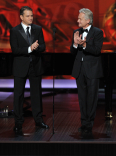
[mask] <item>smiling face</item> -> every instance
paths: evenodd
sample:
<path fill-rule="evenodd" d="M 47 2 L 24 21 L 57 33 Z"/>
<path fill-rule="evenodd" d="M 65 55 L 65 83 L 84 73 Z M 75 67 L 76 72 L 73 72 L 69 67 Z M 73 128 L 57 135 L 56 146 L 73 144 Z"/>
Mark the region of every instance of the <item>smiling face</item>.
<path fill-rule="evenodd" d="M 23 15 L 20 15 L 20 17 L 22 21 L 22 23 L 26 25 L 27 26 L 31 25 L 33 21 L 33 12 L 30 10 L 25 10 L 23 13 Z"/>
<path fill-rule="evenodd" d="M 81 27 L 85 29 L 86 28 L 89 26 L 90 19 L 85 20 L 87 19 L 85 19 L 85 14 L 81 12 L 80 14 L 79 12 L 78 20 L 77 21 L 79 25 L 79 27 Z"/>

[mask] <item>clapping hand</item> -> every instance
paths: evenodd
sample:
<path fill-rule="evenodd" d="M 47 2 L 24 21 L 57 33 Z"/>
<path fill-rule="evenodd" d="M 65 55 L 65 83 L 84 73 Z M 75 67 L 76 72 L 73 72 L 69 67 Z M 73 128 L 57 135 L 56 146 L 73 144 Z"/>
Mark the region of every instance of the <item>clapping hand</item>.
<path fill-rule="evenodd" d="M 32 51 L 37 49 L 39 45 L 38 42 L 38 40 L 37 40 L 31 45 L 31 49 Z"/>
<path fill-rule="evenodd" d="M 74 34 L 74 45 L 77 46 L 79 45 L 77 44 L 82 45 L 84 45 L 86 42 L 86 36 L 83 41 L 81 38 L 82 38 L 82 33 L 79 37 L 79 31 L 76 31 Z"/>

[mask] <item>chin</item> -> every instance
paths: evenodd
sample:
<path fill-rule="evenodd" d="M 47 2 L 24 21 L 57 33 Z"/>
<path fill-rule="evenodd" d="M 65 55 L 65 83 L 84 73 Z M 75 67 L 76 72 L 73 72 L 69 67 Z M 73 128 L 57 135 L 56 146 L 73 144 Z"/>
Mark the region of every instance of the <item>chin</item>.
<path fill-rule="evenodd" d="M 32 24 L 32 22 L 29 22 L 29 24 Z"/>
<path fill-rule="evenodd" d="M 33 23 L 31 22 L 29 23 L 27 24 L 30 25 Z"/>

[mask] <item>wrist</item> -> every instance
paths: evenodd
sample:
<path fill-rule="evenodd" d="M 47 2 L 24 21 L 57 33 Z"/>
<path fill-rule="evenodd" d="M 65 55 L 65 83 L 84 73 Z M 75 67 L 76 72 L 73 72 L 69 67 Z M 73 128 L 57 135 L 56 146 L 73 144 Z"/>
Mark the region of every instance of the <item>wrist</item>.
<path fill-rule="evenodd" d="M 86 48 L 86 43 L 85 44 L 84 42 L 83 47 Z"/>
<path fill-rule="evenodd" d="M 77 46 L 79 45 L 75 43 L 74 42 L 74 46 L 78 47 Z"/>

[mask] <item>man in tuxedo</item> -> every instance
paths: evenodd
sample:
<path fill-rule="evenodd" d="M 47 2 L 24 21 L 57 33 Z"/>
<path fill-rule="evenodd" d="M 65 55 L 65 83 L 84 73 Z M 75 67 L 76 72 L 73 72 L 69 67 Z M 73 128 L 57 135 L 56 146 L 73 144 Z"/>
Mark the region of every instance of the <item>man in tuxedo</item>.
<path fill-rule="evenodd" d="M 42 118 L 42 103 L 41 82 L 41 76 L 43 72 L 42 64 L 41 59 L 41 54 L 45 49 L 45 44 L 42 29 L 42 28 L 43 27 L 32 24 L 33 20 L 33 13 L 31 8 L 27 6 L 25 6 L 20 9 L 20 17 L 22 22 L 18 25 L 15 27 L 11 29 L 10 36 L 10 43 L 12 51 L 14 58 L 13 65 L 14 85 L 14 114 L 15 124 L 14 131 L 21 131 L 22 129 L 22 125 L 24 121 L 23 114 L 23 108 L 24 94 L 25 84 L 27 77 L 29 77 L 30 85 L 30 89 L 31 101 L 32 111 L 36 126 L 47 129 L 49 128 L 49 126 L 45 124 Z"/>
<path fill-rule="evenodd" d="M 78 89 L 79 104 L 80 108 L 81 116 L 81 127 L 79 127 L 78 131 L 88 133 L 92 132 L 92 129 L 96 112 L 96 108 L 97 104 L 98 96 L 99 78 L 103 76 L 102 66 L 101 59 L 101 51 L 103 40 L 103 31 L 93 26 L 93 13 L 88 9 L 84 8 L 80 10 L 79 9 L 79 14 L 77 22 L 78 22 L 80 28 L 74 31 L 72 44 L 70 48 L 71 53 L 75 54 L 75 59 L 72 72 L 72 76 L 76 78 L 76 81 Z"/>

